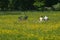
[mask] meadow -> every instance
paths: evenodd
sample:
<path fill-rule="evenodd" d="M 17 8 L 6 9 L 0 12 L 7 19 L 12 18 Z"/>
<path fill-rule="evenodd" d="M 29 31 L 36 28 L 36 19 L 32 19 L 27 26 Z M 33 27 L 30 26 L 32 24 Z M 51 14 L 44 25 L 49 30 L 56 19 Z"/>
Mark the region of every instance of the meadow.
<path fill-rule="evenodd" d="M 60 40 L 60 12 L 58 11 L 49 11 L 41 12 L 37 11 L 39 12 L 35 11 L 37 12 L 31 11 L 27 11 L 25 12 L 0 12 L 0 40 Z M 45 15 L 49 17 L 49 20 L 46 22 L 47 21 L 39 22 L 39 17 L 41 16 L 45 16 Z M 27 15 L 28 17 L 28 19 L 26 20 L 21 21 L 17 18 L 20 16 L 24 16 Z M 25 14 L 24 15 L 24 13 L 25 13 Z"/>

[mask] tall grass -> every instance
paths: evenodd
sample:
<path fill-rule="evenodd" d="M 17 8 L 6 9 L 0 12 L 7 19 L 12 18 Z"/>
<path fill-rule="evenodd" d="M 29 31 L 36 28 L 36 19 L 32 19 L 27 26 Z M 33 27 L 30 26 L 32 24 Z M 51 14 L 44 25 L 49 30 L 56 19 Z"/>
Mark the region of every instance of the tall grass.
<path fill-rule="evenodd" d="M 0 40 L 60 40 L 60 12 L 51 12 L 53 11 L 45 12 L 33 12 L 27 11 L 29 12 L 15 12 L 17 13 L 13 12 L 1 12 L 0 19 Z M 46 23 L 44 20 L 41 24 L 39 21 L 39 17 L 42 15 L 43 16 L 47 15 L 49 18 L 49 19 Z M 22 21 L 18 20 L 18 17 L 22 15 L 23 16 L 27 15 L 28 17 L 28 19 L 26 21 Z M 14 15 L 14 13 L 15 13 L 15 14 Z M 24 15 L 24 13 L 25 13 L 25 14 Z M 8 14 L 8 15 L 7 16 L 7 14 Z"/>

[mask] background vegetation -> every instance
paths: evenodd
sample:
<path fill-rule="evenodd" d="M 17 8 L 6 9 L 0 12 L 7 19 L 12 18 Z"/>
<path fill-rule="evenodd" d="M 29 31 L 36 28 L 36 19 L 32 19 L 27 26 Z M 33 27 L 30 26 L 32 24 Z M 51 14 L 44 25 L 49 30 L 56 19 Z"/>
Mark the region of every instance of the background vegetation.
<path fill-rule="evenodd" d="M 23 10 L 21 11 L 28 10 L 60 10 L 60 0 L 0 0 L 0 10 L 4 11 L 5 10 Z M 56 7 L 55 8 L 55 6 L 56 6 Z"/>

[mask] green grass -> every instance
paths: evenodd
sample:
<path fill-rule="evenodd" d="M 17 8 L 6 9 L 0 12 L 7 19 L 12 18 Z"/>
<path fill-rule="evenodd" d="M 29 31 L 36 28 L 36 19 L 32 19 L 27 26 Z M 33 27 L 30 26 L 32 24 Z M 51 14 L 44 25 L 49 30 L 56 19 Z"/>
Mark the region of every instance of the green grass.
<path fill-rule="evenodd" d="M 56 11 L 52 11 L 46 12 L 48 11 L 42 12 L 37 11 L 39 12 L 34 12 L 29 11 L 25 12 L 25 13 L 28 17 L 28 20 L 24 21 L 20 21 L 19 22 L 18 17 L 22 15 L 23 17 L 24 15 L 24 12 L 0 12 L 0 40 L 60 40 L 60 12 L 59 11 L 55 12 Z M 41 24 L 39 21 L 39 17 L 42 15 L 43 16 L 47 15 L 49 18 L 49 19 L 46 23 L 44 20 Z"/>

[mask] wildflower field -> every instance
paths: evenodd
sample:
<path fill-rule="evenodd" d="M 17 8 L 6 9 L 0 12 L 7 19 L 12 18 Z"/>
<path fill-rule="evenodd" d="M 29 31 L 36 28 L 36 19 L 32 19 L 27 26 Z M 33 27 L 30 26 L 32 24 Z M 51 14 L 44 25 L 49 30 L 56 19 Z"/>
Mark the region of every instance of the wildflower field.
<path fill-rule="evenodd" d="M 40 11 L 36 12 L 32 12 L 29 11 L 25 12 L 0 12 L 0 40 L 60 40 L 60 12 L 59 11 L 55 12 L 56 11 L 51 11 L 45 12 L 47 11 L 43 12 L 38 12 Z M 45 16 L 45 15 L 49 17 L 49 20 L 47 21 L 39 22 L 39 17 L 41 16 Z M 20 16 L 24 16 L 27 15 L 28 17 L 28 19 L 26 20 L 21 21 L 17 18 Z M 25 14 L 24 15 L 24 13 L 25 13 Z"/>

